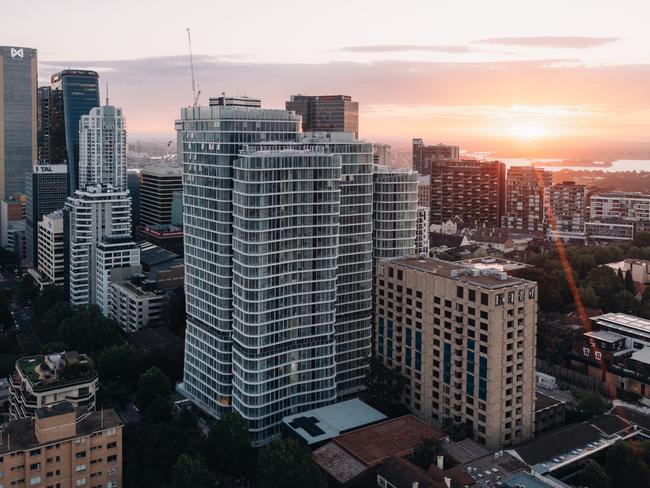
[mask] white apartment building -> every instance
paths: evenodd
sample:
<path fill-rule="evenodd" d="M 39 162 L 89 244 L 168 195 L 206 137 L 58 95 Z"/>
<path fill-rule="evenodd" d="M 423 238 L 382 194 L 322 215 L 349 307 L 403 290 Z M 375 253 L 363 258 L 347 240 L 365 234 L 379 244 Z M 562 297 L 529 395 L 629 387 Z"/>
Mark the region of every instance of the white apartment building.
<path fill-rule="evenodd" d="M 409 169 L 393 168 L 376 165 L 373 177 L 373 259 L 384 259 L 409 256 L 415 254 L 415 245 L 418 208 L 418 173 Z"/>
<path fill-rule="evenodd" d="M 81 116 L 79 123 L 79 188 L 83 190 L 88 186 L 97 184 L 108 185 L 118 188 L 127 188 L 126 154 L 127 150 L 126 129 L 125 120 L 121 109 L 113 106 L 102 106 L 93 108 L 88 115 Z"/>
<path fill-rule="evenodd" d="M 211 100 L 211 106 L 183 108 L 177 122 L 179 159 L 183 165 L 183 182 L 186 288 L 188 320 L 183 382 L 177 388 L 203 410 L 216 417 L 233 408 L 249 421 L 257 445 L 278 436 L 281 416 L 334 401 L 335 397 L 357 393 L 362 385 L 366 357 L 370 353 L 372 297 L 372 146 L 344 133 L 300 133 L 300 118 L 289 111 L 260 109 L 260 102 L 248 98 L 244 106 L 224 98 Z M 318 201 L 339 186 L 339 202 L 335 209 L 338 230 L 336 258 L 332 266 L 326 241 L 332 237 L 319 237 L 317 225 L 308 226 L 304 222 L 330 219 L 330 202 Z M 298 166 L 308 159 L 326 160 L 340 158 L 339 178 L 329 182 L 332 188 L 309 197 L 304 189 L 292 195 L 290 188 L 309 188 L 327 178 L 313 173 L 322 169 Z M 274 193 L 263 209 L 256 206 L 268 196 L 259 193 L 260 180 L 246 180 L 250 175 L 271 175 L 276 171 L 286 171 L 287 181 L 272 183 Z M 306 293 L 296 296 L 312 309 L 323 310 L 322 317 L 305 317 L 284 294 L 293 288 L 294 280 Z M 333 273 L 335 287 L 332 324 L 328 304 L 321 303 L 312 291 L 331 284 L 327 273 Z M 253 172 L 243 170 L 246 164 L 258 164 L 260 151 L 275 153 L 266 160 L 270 165 Z M 286 255 L 277 251 L 278 240 L 302 241 L 304 250 L 287 249 Z M 270 335 L 258 336 L 259 329 L 249 324 L 261 319 Z M 318 253 L 324 253 L 322 259 L 332 270 L 312 261 Z M 298 152 L 305 157 L 282 157 L 283 151 Z M 299 335 L 308 333 L 313 337 L 308 347 Z M 306 320 L 325 320 L 309 329 Z M 309 356 L 313 357 L 311 372 L 304 369 Z M 282 315 L 270 312 L 274 300 Z M 268 389 L 274 381 L 279 385 L 276 393 Z M 269 347 L 256 356 L 256 350 L 265 344 Z M 269 285 L 263 295 L 260 282 Z M 241 208 L 251 208 L 243 215 Z M 263 375 L 264 383 L 256 382 Z"/>
<path fill-rule="evenodd" d="M 78 190 L 66 201 L 64 212 L 67 216 L 67 246 L 65 259 L 66 285 L 69 300 L 72 305 L 79 305 L 96 303 L 97 263 L 97 245 L 104 236 L 119 237 L 131 237 L 131 200 L 128 190 L 107 186 L 95 185 L 82 190 Z"/>
<path fill-rule="evenodd" d="M 632 240 L 640 227 L 647 228 L 650 223 L 650 195 L 630 192 L 610 192 L 592 195 L 590 201 L 589 220 L 586 224 L 586 232 L 589 237 L 596 240 Z"/>
<path fill-rule="evenodd" d="M 96 249 L 95 296 L 93 303 L 97 304 L 105 316 L 109 316 L 110 308 L 111 292 L 110 288 L 112 281 L 119 281 L 127 279 L 142 272 L 142 267 L 140 263 L 140 247 L 128 236 L 105 236 L 97 245 Z"/>
<path fill-rule="evenodd" d="M 128 333 L 132 333 L 158 322 L 162 319 L 166 297 L 164 291 L 149 287 L 144 283 L 138 283 L 134 280 L 112 282 L 110 289 L 111 295 L 109 317 L 117 321 L 121 328 Z"/>
<path fill-rule="evenodd" d="M 38 224 L 38 257 L 37 280 L 41 288 L 48 285 L 53 285 L 62 286 L 64 283 L 64 235 L 63 210 L 59 210 L 44 216 Z"/>

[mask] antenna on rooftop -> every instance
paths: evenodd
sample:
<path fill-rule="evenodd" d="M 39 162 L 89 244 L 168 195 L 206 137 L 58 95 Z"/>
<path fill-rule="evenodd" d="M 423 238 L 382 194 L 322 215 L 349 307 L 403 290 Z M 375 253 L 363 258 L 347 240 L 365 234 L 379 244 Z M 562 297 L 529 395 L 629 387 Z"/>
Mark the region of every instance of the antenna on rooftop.
<path fill-rule="evenodd" d="M 109 85 L 107 81 L 106 84 L 106 106 L 109 106 Z"/>

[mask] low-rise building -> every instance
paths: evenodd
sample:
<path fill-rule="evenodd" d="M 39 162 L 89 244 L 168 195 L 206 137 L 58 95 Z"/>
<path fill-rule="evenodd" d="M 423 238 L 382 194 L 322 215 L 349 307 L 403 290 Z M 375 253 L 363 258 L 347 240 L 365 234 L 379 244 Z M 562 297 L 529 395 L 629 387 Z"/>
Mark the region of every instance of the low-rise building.
<path fill-rule="evenodd" d="M 161 320 L 163 314 L 166 297 L 165 291 L 157 288 L 155 283 L 150 281 L 143 275 L 133 276 L 130 280 L 111 283 L 111 295 L 109 317 L 114 319 L 126 333 L 133 333 L 145 327 L 158 324 Z"/>
<path fill-rule="evenodd" d="M 5 425 L 0 433 L 3 440 L 0 444 L 0 485 L 7 487 L 23 486 L 64 488 L 85 486 L 90 487 L 115 488 L 122 486 L 123 463 L 122 458 L 122 421 L 113 410 L 89 413 L 83 409 L 76 410 L 68 401 L 51 406 L 37 409 L 34 418 L 14 420 Z"/>
<path fill-rule="evenodd" d="M 63 286 L 65 277 L 64 266 L 64 247 L 63 214 L 62 209 L 43 216 L 41 222 L 38 223 L 37 260 L 36 269 L 31 269 L 30 273 L 34 278 L 41 291 L 46 286 L 54 285 L 57 286 Z"/>
<path fill-rule="evenodd" d="M 37 409 L 63 402 L 70 402 L 75 408 L 83 407 L 91 411 L 95 411 L 95 397 L 98 386 L 98 377 L 91 360 L 86 355 L 71 351 L 55 354 L 31 356 L 20 359 L 16 362 L 16 371 L 9 377 L 10 387 L 10 414 L 13 419 L 35 417 Z"/>

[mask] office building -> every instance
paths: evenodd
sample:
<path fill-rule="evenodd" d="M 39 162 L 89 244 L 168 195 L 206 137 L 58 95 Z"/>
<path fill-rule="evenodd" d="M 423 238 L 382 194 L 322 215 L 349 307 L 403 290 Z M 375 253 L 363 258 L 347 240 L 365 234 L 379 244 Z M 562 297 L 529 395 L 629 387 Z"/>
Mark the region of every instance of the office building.
<path fill-rule="evenodd" d="M 172 219 L 171 224 L 178 227 L 183 228 L 183 191 L 175 191 L 172 195 Z"/>
<path fill-rule="evenodd" d="M 140 228 L 140 205 L 141 173 L 139 169 L 127 169 L 127 186 L 131 197 L 132 203 L 131 219 L 132 223 L 132 238 L 134 239 L 139 238 Z"/>
<path fill-rule="evenodd" d="M 159 224 L 157 225 L 145 226 L 140 233 L 140 237 L 144 240 L 168 250 L 178 255 L 182 256 L 184 252 L 183 235 L 183 231 L 181 227 L 170 225 Z"/>
<path fill-rule="evenodd" d="M 484 162 L 471 160 L 455 161 L 446 161 L 434 160 L 429 165 L 430 174 L 429 181 L 430 223 L 434 225 L 442 225 L 450 220 L 461 219 L 465 227 L 477 226 L 499 227 L 505 207 L 506 185 L 505 179 L 506 173 L 504 164 L 498 161 Z"/>
<path fill-rule="evenodd" d="M 61 164 L 36 164 L 30 173 L 25 174 L 25 190 L 26 200 L 25 209 L 26 231 L 27 265 L 34 268 L 38 268 L 38 245 L 39 235 L 38 228 L 43 216 L 52 212 L 63 208 L 67 195 L 67 165 Z"/>
<path fill-rule="evenodd" d="M 114 281 L 122 281 L 142 272 L 140 261 L 140 248 L 131 238 L 130 234 L 119 236 L 111 235 L 103 237 L 96 245 L 95 280 L 94 295 L 91 299 L 93 303 L 99 306 L 105 316 L 109 316 L 111 295 L 110 285 Z"/>
<path fill-rule="evenodd" d="M 262 443 L 279 434 L 281 418 L 298 408 L 316 408 L 336 400 L 336 348 L 335 333 L 341 166 L 341 157 L 320 151 L 300 150 L 262 150 L 254 152 L 242 152 L 233 167 L 233 350 L 233 407 L 247 419 L 255 443 Z M 268 375 L 269 365 L 274 366 L 274 374 Z"/>
<path fill-rule="evenodd" d="M 2 485 L 7 487 L 21 486 L 69 488 L 84 486 L 115 488 L 122 486 L 122 435 L 123 423 L 113 409 L 89 413 L 66 402 L 38 410 L 34 419 L 22 419 L 9 422 L 3 429 L 3 437 L 8 440 L 0 444 L 0 471 L 2 475 Z"/>
<path fill-rule="evenodd" d="M 427 207 L 418 206 L 417 209 L 416 232 L 415 237 L 415 254 L 429 256 L 429 213 L 430 209 Z"/>
<path fill-rule="evenodd" d="M 9 248 L 9 230 L 19 222 L 25 220 L 26 199 L 23 194 L 15 194 L 5 198 L 0 201 L 0 226 L 1 224 L 0 245 L 4 248 Z"/>
<path fill-rule="evenodd" d="M 545 232 L 547 228 L 547 208 L 550 204 L 550 191 L 552 183 L 552 172 L 528 166 L 513 166 L 508 169 L 506 189 L 506 209 L 502 221 L 504 227 L 525 232 Z"/>
<path fill-rule="evenodd" d="M 49 214 L 43 216 L 41 221 L 38 224 L 38 257 L 36 273 L 32 274 L 40 289 L 50 285 L 60 286 L 64 286 L 64 235 L 63 210 L 58 210 Z"/>
<path fill-rule="evenodd" d="M 142 173 L 140 213 L 140 218 L 141 226 L 170 225 L 172 222 L 172 211 L 173 193 L 176 191 L 182 191 L 183 187 L 182 178 L 182 169 L 179 167 L 165 166 L 154 166 L 143 169 Z"/>
<path fill-rule="evenodd" d="M 48 86 L 40 86 L 37 91 L 37 161 L 47 164 L 51 163 L 51 143 L 50 132 L 51 122 L 50 115 L 52 102 L 51 93 L 51 88 Z"/>
<path fill-rule="evenodd" d="M 587 193 L 585 185 L 578 185 L 571 181 L 554 184 L 550 189 L 550 207 L 551 213 L 548 217 L 551 230 L 559 237 L 574 237 L 584 236 L 585 219 L 587 210 Z"/>
<path fill-rule="evenodd" d="M 0 46 L 0 199 L 8 197 L 16 193 L 24 193 L 24 174 L 30 170 L 37 159 L 37 50 L 24 47 Z"/>
<path fill-rule="evenodd" d="M 373 259 L 383 259 L 408 256 L 415 254 L 418 196 L 418 174 L 412 170 L 375 166 L 373 178 Z"/>
<path fill-rule="evenodd" d="M 440 423 L 447 421 L 472 427 L 475 440 L 493 449 L 522 442 L 532 436 L 534 423 L 536 322 L 537 312 L 537 283 L 513 277 L 496 269 L 484 269 L 432 259 L 405 258 L 377 262 L 375 305 L 375 344 L 377 357 L 388 367 L 397 368 L 407 381 L 403 400 L 413 413 L 425 420 Z"/>
<path fill-rule="evenodd" d="M 65 282 L 68 299 L 72 305 L 79 305 L 95 303 L 95 293 L 97 258 L 97 246 L 104 236 L 131 238 L 131 203 L 128 190 L 116 189 L 110 186 L 89 186 L 84 190 L 77 190 L 74 195 L 68 198 L 64 207 L 64 231 L 66 236 L 65 259 Z"/>
<path fill-rule="evenodd" d="M 359 124 L 359 107 L 358 102 L 352 101 L 351 97 L 346 95 L 328 95 L 322 96 L 292 95 L 286 103 L 286 109 L 294 112 L 302 117 L 302 131 L 307 132 L 351 132 L 358 138 Z"/>
<path fill-rule="evenodd" d="M 66 159 L 68 166 L 68 191 L 70 195 L 74 194 L 75 190 L 79 189 L 79 145 L 80 123 L 81 117 L 90 113 L 91 109 L 100 106 L 99 93 L 99 76 L 95 71 L 81 70 L 64 70 L 51 76 L 51 91 L 50 96 L 54 98 L 50 116 L 51 123 L 50 132 L 50 137 L 65 144 Z"/>
<path fill-rule="evenodd" d="M 245 338 L 252 336 L 241 312 L 233 313 L 232 296 L 237 300 L 237 310 L 250 311 L 252 304 L 247 297 L 257 290 L 235 295 L 232 277 L 234 271 L 254 259 L 246 249 L 258 246 L 255 242 L 233 248 L 233 231 L 239 236 L 261 224 L 251 212 L 233 228 L 233 185 L 244 185 L 233 179 L 233 168 L 245 154 L 240 152 L 247 146 L 246 156 L 252 165 L 258 151 L 300 151 L 310 158 L 316 153 L 327 158 L 340 157 L 342 178 L 330 185 L 339 187 L 338 250 L 334 266 L 335 286 L 335 322 L 332 363 L 336 377 L 334 390 L 324 386 L 323 395 L 308 400 L 322 403 L 359 391 L 364 374 L 364 360 L 370 349 L 372 226 L 372 145 L 357 140 L 350 134 L 300 134 L 300 118 L 291 112 L 228 104 L 224 99 L 221 105 L 182 109 L 181 120 L 177 121 L 179 158 L 184 167 L 184 215 L 186 282 L 188 321 L 184 378 L 178 389 L 211 415 L 217 416 L 233 407 L 250 421 L 258 444 L 278 435 L 280 418 L 293 408 L 297 411 L 313 407 L 313 403 L 299 405 L 300 393 L 296 390 L 285 399 L 267 407 L 266 417 L 259 418 L 253 406 L 244 405 L 251 386 L 240 368 L 233 380 L 234 367 L 239 369 L 252 346 Z M 281 192 L 277 199 L 286 200 L 286 211 L 298 208 L 301 200 Z M 307 200 L 304 208 L 317 217 L 326 206 Z M 286 189 L 303 183 L 296 168 L 285 183 Z M 304 229 L 306 249 L 323 244 L 310 236 L 311 229 Z M 300 269 L 284 264 L 298 282 L 305 282 Z M 213 144 L 215 124 L 221 134 L 215 134 L 221 140 L 232 140 L 238 143 Z M 291 232 L 283 226 L 265 239 Z M 238 209 L 250 201 L 236 194 Z M 255 211 L 261 215 L 283 210 L 278 208 Z M 314 251 L 305 251 L 303 259 L 307 265 Z M 327 376 L 329 366 L 323 361 L 323 371 L 314 374 Z M 218 197 L 222 201 L 218 209 L 213 209 L 212 201 Z M 269 292 L 269 298 L 283 292 L 279 282 L 277 291 Z M 276 367 L 272 373 L 281 376 L 286 374 Z M 308 291 L 303 299 L 316 299 Z M 252 183 L 245 188 L 258 190 L 256 184 Z M 216 298 L 209 302 L 206 290 Z M 287 316 L 298 323 L 305 319 Z M 304 168 L 307 174 L 319 168 Z M 253 366 L 256 362 L 247 360 L 245 365 Z M 319 269 L 315 277 L 327 271 Z M 272 261 L 259 266 L 272 266 Z"/>
<path fill-rule="evenodd" d="M 429 165 L 435 161 L 443 161 L 456 162 L 460 161 L 460 152 L 458 146 L 454 146 L 441 144 L 433 145 L 425 145 L 422 139 L 415 137 L 412 141 L 412 169 L 422 175 L 429 175 Z"/>
<path fill-rule="evenodd" d="M 95 398 L 98 387 L 98 377 L 91 360 L 86 355 L 71 351 L 66 352 L 26 357 L 16 361 L 15 372 L 9 377 L 10 383 L 10 405 L 9 412 L 12 419 L 34 418 L 38 409 L 54 405 L 63 401 L 69 402 L 76 407 L 82 407 L 91 411 L 95 411 Z"/>
<path fill-rule="evenodd" d="M 431 208 L 431 203 L 430 199 L 431 195 L 430 179 L 430 175 L 425 175 L 421 176 L 418 176 L 418 206 L 421 207 Z"/>
<path fill-rule="evenodd" d="M 126 155 L 127 147 L 125 120 L 121 109 L 107 105 L 99 107 L 92 108 L 89 113 L 80 117 L 79 126 L 79 146 L 78 173 L 79 189 L 84 189 L 92 185 L 111 185 L 116 188 L 127 189 Z"/>
<path fill-rule="evenodd" d="M 375 143 L 373 146 L 373 164 L 387 166 L 391 166 L 393 160 L 392 156 L 391 145 L 379 143 Z"/>

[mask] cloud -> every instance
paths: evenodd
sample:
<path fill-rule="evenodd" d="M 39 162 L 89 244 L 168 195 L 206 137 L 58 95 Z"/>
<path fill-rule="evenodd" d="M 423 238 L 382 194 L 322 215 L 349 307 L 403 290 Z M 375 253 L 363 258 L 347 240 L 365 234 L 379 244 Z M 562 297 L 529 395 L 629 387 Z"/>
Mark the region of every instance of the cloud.
<path fill-rule="evenodd" d="M 475 43 L 515 46 L 544 47 L 557 48 L 568 48 L 583 49 L 597 47 L 606 44 L 615 42 L 621 39 L 613 37 L 590 37 L 568 36 L 542 36 L 540 37 L 512 37 L 490 38 L 473 41 Z"/>
<path fill-rule="evenodd" d="M 647 128 L 650 124 L 650 65 L 585 66 L 567 58 L 518 61 L 480 62 L 431 62 L 397 61 L 275 64 L 227 61 L 213 56 L 195 56 L 195 68 L 202 92 L 201 103 L 206 104 L 209 97 L 225 93 L 260 97 L 264 107 L 281 108 L 291 94 L 349 94 L 361 104 L 360 130 L 364 137 L 388 142 L 407 141 L 412 137 L 450 138 L 461 143 L 509 116 L 525 120 L 563 121 L 587 129 L 597 127 L 599 136 L 610 135 L 647 139 Z M 39 73 L 44 79 L 61 67 L 76 68 L 90 66 L 106 69 L 100 74 L 102 88 L 109 81 L 112 102 L 124 108 L 130 134 L 147 133 L 172 134 L 180 107 L 191 105 L 192 100 L 191 77 L 187 56 L 169 56 L 131 60 L 69 62 L 47 60 L 48 71 L 39 66 Z"/>
<path fill-rule="evenodd" d="M 360 46 L 352 46 L 342 47 L 340 51 L 354 52 L 359 53 L 378 53 L 397 52 L 420 51 L 434 52 L 451 53 L 472 53 L 478 51 L 475 49 L 467 46 L 457 45 L 364 45 Z"/>

